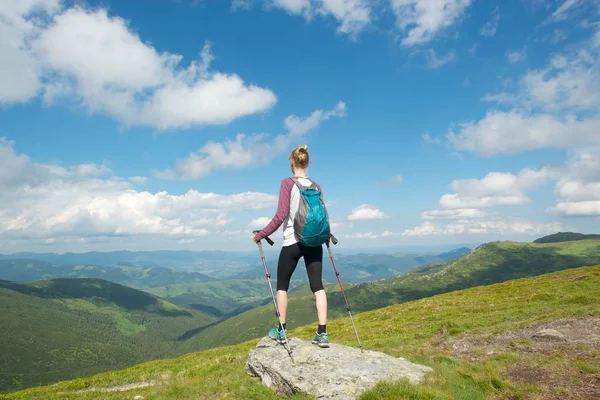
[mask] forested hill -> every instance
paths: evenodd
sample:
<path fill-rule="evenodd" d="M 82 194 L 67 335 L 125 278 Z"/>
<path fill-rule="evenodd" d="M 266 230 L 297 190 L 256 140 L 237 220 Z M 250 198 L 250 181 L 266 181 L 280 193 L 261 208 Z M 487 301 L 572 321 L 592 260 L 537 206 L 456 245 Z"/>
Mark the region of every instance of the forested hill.
<path fill-rule="evenodd" d="M 215 319 L 197 311 L 173 305 L 153 295 L 101 279 L 57 279 L 26 284 L 0 280 L 0 374 L 0 390 L 12 390 L 129 366 L 142 361 L 179 355 L 195 349 L 177 339 L 187 331 L 212 323 Z"/>
<path fill-rule="evenodd" d="M 561 242 L 582 240 L 593 239 L 600 239 L 600 234 L 586 234 L 570 232 L 558 232 L 558 233 L 542 237 L 533 241 L 533 243 L 554 243 Z"/>

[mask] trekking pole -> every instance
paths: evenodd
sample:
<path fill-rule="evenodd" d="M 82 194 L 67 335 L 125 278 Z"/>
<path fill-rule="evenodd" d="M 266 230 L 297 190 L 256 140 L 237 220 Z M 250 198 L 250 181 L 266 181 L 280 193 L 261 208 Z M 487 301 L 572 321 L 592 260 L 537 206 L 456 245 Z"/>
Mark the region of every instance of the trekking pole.
<path fill-rule="evenodd" d="M 258 241 L 257 244 L 258 245 L 262 261 L 269 286 L 275 308 L 275 312 L 282 327 L 283 325 L 273 290 L 271 282 L 271 276 L 268 270 L 265 257 L 263 250 L 261 241 Z M 284 335 L 285 339 L 285 346 L 291 358 L 292 357 L 287 336 L 284 328 L 282 331 Z M 274 243 L 270 238 L 266 237 L 265 240 L 273 247 Z M 253 231 L 254 234 L 259 233 L 258 229 L 257 231 Z"/>
<path fill-rule="evenodd" d="M 330 239 L 327 239 L 326 244 L 330 257 L 340 288 L 346 304 L 346 308 L 349 314 L 352 324 L 361 352 L 362 353 L 364 352 L 354 322 L 349 304 L 345 295 L 344 289 L 340 279 L 340 275 L 337 269 L 332 253 L 329 243 Z M 331 234 L 331 240 L 335 246 L 337 243 L 337 239 Z"/>

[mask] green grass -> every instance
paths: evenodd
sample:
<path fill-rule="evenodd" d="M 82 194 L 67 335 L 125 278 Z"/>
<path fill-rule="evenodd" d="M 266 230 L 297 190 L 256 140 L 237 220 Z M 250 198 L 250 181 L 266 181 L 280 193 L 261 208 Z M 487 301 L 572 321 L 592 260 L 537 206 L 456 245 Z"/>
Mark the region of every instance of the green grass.
<path fill-rule="evenodd" d="M 583 387 L 597 371 L 600 351 L 584 344 L 558 344 L 538 352 L 519 348 L 528 346 L 527 340 L 521 340 L 516 347 L 494 345 L 493 339 L 500 334 L 525 328 L 533 324 L 568 318 L 600 317 L 600 265 L 562 271 L 449 293 L 358 314 L 355 321 L 364 347 L 430 366 L 434 369 L 420 385 L 412 385 L 404 381 L 381 383 L 363 395 L 360 400 L 388 399 L 441 400 L 459 399 L 476 400 L 536 399 L 536 395 L 546 393 L 571 393 Z M 244 367 L 249 351 L 258 341 L 252 340 L 237 345 L 222 347 L 185 355 L 179 358 L 151 361 L 126 369 L 8 394 L 3 399 L 130 399 L 139 394 L 147 400 L 156 399 L 166 400 L 188 398 L 217 399 L 271 399 L 280 398 L 258 381 L 246 375 Z M 329 320 L 328 327 L 332 341 L 355 347 L 357 343 L 349 319 Z M 74 395 L 72 391 L 94 387 L 107 387 L 154 380 L 157 385 L 125 392 L 94 392 Z M 460 354 L 454 351 L 451 341 L 460 339 L 480 343 L 470 354 Z M 517 371 L 530 371 L 542 374 L 546 378 L 523 381 L 513 377 Z M 289 335 L 309 339 L 315 327 L 304 326 L 290 330 Z M 590 300 L 584 303 L 564 301 L 582 295 Z M 307 395 L 296 395 L 291 399 L 308 399 Z M 553 296 L 534 297 L 540 293 L 549 293 Z"/>
<path fill-rule="evenodd" d="M 14 390 L 128 366 L 147 360 L 184 354 L 197 349 L 193 344 L 179 339 L 184 333 L 215 322 L 214 318 L 197 311 L 174 305 L 147 293 L 106 281 L 83 279 L 61 279 L 23 284 L 0 280 L 0 384 L 0 391 Z"/>
<path fill-rule="evenodd" d="M 492 242 L 481 246 L 472 252 L 446 264 L 431 264 L 418 267 L 396 278 L 360 284 L 351 287 L 345 280 L 345 270 L 338 268 L 348 301 L 354 313 L 372 310 L 391 305 L 476 286 L 493 284 L 512 279 L 538 275 L 586 265 L 600 264 L 600 240 L 582 240 L 562 243 L 540 244 L 517 242 Z M 276 321 L 273 304 L 270 302 L 264 306 L 255 308 L 206 328 L 190 339 L 196 342 L 199 348 L 206 349 L 217 346 L 235 344 L 262 336 Z M 305 292 L 290 293 L 287 326 L 292 327 L 313 324 L 316 328 L 316 313 L 314 295 Z M 346 306 L 341 293 L 330 292 L 330 288 L 338 288 L 337 282 L 328 286 L 328 315 L 330 319 L 347 315 Z M 568 298 L 568 302 L 584 302 L 588 301 L 585 295 Z M 537 294 L 539 296 L 554 296 L 551 292 Z M 324 265 L 325 269 L 334 269 L 329 265 Z M 265 285 L 265 290 L 268 295 L 268 289 Z"/>

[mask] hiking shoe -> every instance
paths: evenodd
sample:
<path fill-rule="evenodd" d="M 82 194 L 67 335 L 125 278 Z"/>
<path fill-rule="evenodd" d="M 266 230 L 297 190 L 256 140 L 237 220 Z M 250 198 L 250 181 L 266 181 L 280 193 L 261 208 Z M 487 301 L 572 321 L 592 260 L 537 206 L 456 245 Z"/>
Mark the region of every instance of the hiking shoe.
<path fill-rule="evenodd" d="M 312 344 L 317 344 L 319 347 L 324 348 L 328 348 L 329 346 L 328 336 L 327 332 L 325 332 L 320 334 L 318 333 L 315 334 L 312 339 Z"/>
<path fill-rule="evenodd" d="M 284 331 L 281 331 L 277 328 L 271 328 L 268 335 L 270 338 L 280 343 L 284 343 L 287 335 L 287 329 L 285 329 L 285 334 L 284 336 Z"/>

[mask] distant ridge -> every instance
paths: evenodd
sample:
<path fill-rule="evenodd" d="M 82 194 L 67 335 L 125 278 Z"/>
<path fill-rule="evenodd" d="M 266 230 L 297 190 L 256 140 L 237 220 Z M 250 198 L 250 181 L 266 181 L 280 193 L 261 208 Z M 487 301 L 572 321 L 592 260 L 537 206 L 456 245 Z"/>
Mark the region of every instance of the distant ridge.
<path fill-rule="evenodd" d="M 558 233 L 545 236 L 537 239 L 532 242 L 535 243 L 553 243 L 573 241 L 583 240 L 590 239 L 600 239 L 600 234 L 586 234 L 571 232 L 558 232 Z"/>

